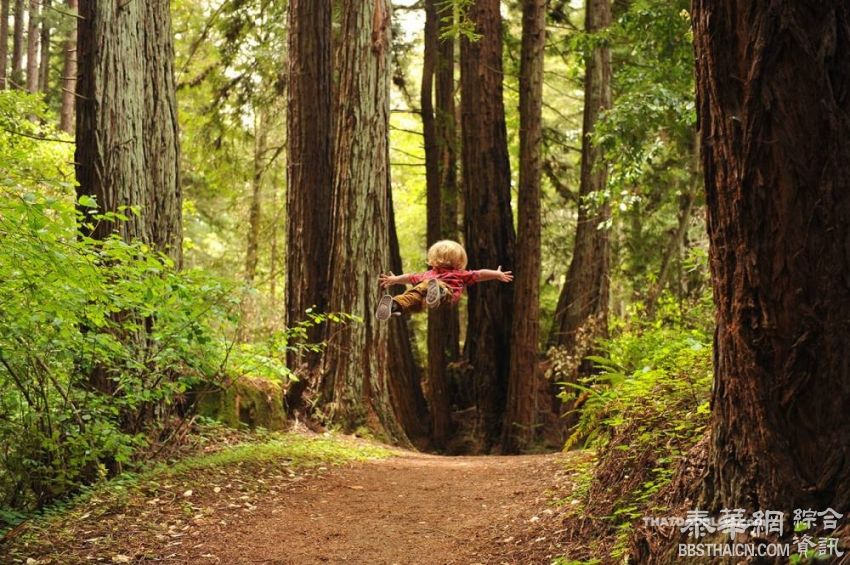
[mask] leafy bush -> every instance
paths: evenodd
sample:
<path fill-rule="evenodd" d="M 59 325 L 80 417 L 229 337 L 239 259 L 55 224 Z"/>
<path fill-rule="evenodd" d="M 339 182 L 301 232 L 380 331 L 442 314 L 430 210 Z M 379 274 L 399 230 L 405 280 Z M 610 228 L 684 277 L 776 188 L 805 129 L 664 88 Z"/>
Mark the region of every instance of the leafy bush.
<path fill-rule="evenodd" d="M 3 520 L 17 515 L 10 510 L 36 507 L 121 468 L 140 453 L 168 439 L 185 406 L 183 394 L 200 381 L 214 381 L 221 377 L 226 359 L 225 335 L 234 324 L 235 296 L 227 284 L 196 271 L 177 272 L 169 260 L 139 243 L 127 243 L 117 238 L 98 241 L 79 235 L 78 224 L 105 220 L 92 199 L 74 200 L 71 147 L 59 133 L 38 124 L 46 109 L 36 98 L 15 92 L 0 93 L 0 169 L 10 172 L 0 176 L 0 373 L 0 504 Z M 107 217 L 120 220 L 125 211 Z"/>
<path fill-rule="evenodd" d="M 562 397 L 571 402 L 578 400 L 578 422 L 567 445 L 583 444 L 596 449 L 598 462 L 589 472 L 590 487 L 586 493 L 574 493 L 583 504 L 577 506 L 577 520 L 583 530 L 607 533 L 608 542 L 599 546 L 614 557 L 623 557 L 634 520 L 657 509 L 653 508 L 655 495 L 671 481 L 676 466 L 682 458 L 704 435 L 708 421 L 712 373 L 711 340 L 704 330 L 651 327 L 627 329 L 614 338 L 600 343 L 601 355 L 591 358 L 599 372 L 574 384 L 566 384 Z"/>

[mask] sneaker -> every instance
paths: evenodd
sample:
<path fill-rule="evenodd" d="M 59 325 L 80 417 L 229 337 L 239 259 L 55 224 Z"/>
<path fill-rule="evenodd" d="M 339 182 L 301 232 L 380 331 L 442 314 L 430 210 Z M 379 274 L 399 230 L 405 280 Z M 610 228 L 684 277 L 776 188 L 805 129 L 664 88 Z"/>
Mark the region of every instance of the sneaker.
<path fill-rule="evenodd" d="M 380 300 L 376 310 L 375 316 L 377 320 L 382 321 L 388 320 L 393 313 L 393 297 L 390 295 L 384 295 Z"/>
<path fill-rule="evenodd" d="M 435 279 L 429 279 L 425 301 L 428 308 L 433 308 L 438 307 L 441 303 L 445 293 L 445 291 L 441 284 Z"/>

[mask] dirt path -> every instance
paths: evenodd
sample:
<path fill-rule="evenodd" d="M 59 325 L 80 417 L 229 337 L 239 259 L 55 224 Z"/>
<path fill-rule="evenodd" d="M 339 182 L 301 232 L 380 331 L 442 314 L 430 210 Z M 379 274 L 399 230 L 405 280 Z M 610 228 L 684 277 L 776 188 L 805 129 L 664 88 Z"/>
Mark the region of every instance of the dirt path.
<path fill-rule="evenodd" d="M 185 563 L 221 563 L 310 564 L 315 563 L 412 564 L 547 563 L 557 551 L 557 521 L 548 507 L 562 486 L 565 470 L 561 455 L 502 457 L 444 457 L 410 454 L 332 470 L 315 480 L 310 480 L 256 503 L 256 510 L 234 522 L 222 521 L 195 538 L 206 541 L 190 553 L 174 557 Z"/>

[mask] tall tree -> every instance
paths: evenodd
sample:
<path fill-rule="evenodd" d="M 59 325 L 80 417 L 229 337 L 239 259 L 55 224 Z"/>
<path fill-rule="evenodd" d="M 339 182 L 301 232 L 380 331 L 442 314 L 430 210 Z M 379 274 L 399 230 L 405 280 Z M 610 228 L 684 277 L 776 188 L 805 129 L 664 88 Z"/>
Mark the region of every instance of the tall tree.
<path fill-rule="evenodd" d="M 479 38 L 464 37 L 461 41 L 462 164 L 465 209 L 464 220 L 465 240 L 471 268 L 504 266 L 507 270 L 513 267 L 515 239 L 510 201 L 511 180 L 503 96 L 502 47 L 502 24 L 499 0 L 475 0 L 469 7 L 467 15 Z M 478 414 L 477 433 L 484 450 L 489 450 L 499 439 L 507 388 L 513 290 L 511 285 L 485 284 L 470 287 L 468 325 L 465 347 L 465 355 L 472 369 Z"/>
<path fill-rule="evenodd" d="M 267 121 L 265 108 L 255 108 L 254 135 L 254 152 L 251 201 L 250 200 L 245 270 L 245 281 L 249 284 L 253 284 L 255 279 L 259 260 L 259 249 L 261 214 L 262 210 L 264 159 L 268 136 Z"/>
<path fill-rule="evenodd" d="M 40 33 L 39 29 L 40 15 L 39 17 L 40 0 L 30 0 L 28 15 L 27 50 L 26 84 L 27 91 L 32 93 L 38 91 L 38 49 Z"/>
<path fill-rule="evenodd" d="M 7 71 L 8 49 L 8 38 L 9 4 L 9 0 L 0 0 L 0 90 L 7 88 Z"/>
<path fill-rule="evenodd" d="M 60 115 L 60 129 L 70 133 L 74 132 L 74 112 L 77 75 L 77 43 L 76 38 L 77 18 L 74 16 L 72 24 L 73 28 L 63 45 L 63 65 L 61 82 L 62 88 Z M 66 0 L 69 11 L 76 15 L 78 5 L 78 0 Z"/>
<path fill-rule="evenodd" d="M 182 265 L 182 196 L 179 169 L 180 155 L 174 65 L 173 32 L 171 22 L 170 0 L 145 0 L 144 5 L 144 68 L 145 76 L 143 93 L 145 104 L 144 139 L 146 179 L 147 183 L 146 218 L 151 241 L 174 260 L 178 267 Z"/>
<path fill-rule="evenodd" d="M 146 201 L 146 183 L 139 181 L 146 178 L 144 143 L 145 103 L 144 89 L 145 70 L 143 29 L 142 25 L 144 5 L 138 2 L 120 3 L 80 0 L 80 17 L 78 21 L 79 77 L 78 85 L 75 163 L 79 194 L 95 197 L 102 211 L 116 211 L 122 206 L 143 206 Z M 117 229 L 124 239 L 138 238 L 151 241 L 142 215 L 128 214 L 128 220 L 115 225 L 110 222 L 98 222 L 92 233 L 93 237 L 104 238 Z"/>
<path fill-rule="evenodd" d="M 13 48 L 11 64 L 11 71 L 10 80 L 12 87 L 18 89 L 22 88 L 23 82 L 23 56 L 25 5 L 24 0 L 15 0 L 14 11 L 13 40 Z"/>
<path fill-rule="evenodd" d="M 507 405 L 503 433 L 503 452 L 512 453 L 529 447 L 534 438 L 537 407 L 539 316 L 539 298 L 541 246 L 540 204 L 542 120 L 543 70 L 546 29 L 546 0 L 523 0 L 522 43 L 519 86 L 520 90 L 520 152 L 518 230 L 514 309 L 511 339 L 510 368 Z"/>
<path fill-rule="evenodd" d="M 287 129 L 287 168 L 286 323 L 291 326 L 304 319 L 309 308 L 313 307 L 324 312 L 328 303 L 328 275 L 330 231 L 330 214 L 333 182 L 332 35 L 332 3 L 307 0 L 289 0 L 289 67 Z M 293 350 L 287 357 L 288 366 L 301 369 L 303 363 L 307 369 L 287 392 L 287 404 L 291 407 L 300 407 L 302 394 L 310 382 L 310 375 L 319 363 L 319 355 L 301 356 Z M 322 339 L 321 328 L 312 328 L 308 337 L 316 343 Z"/>
<path fill-rule="evenodd" d="M 850 420 L 846 417 L 850 396 L 850 368 L 848 364 L 850 304 L 848 277 L 850 270 L 850 5 L 837 0 L 821 2 L 726 0 L 695 0 L 692 13 L 697 67 L 697 91 L 710 240 L 710 260 L 716 308 L 715 371 L 708 480 L 709 500 L 715 507 L 786 510 L 804 508 L 850 510 Z"/>
<path fill-rule="evenodd" d="M 429 246 L 441 239 L 457 239 L 457 202 L 456 157 L 454 117 L 454 39 L 443 34 L 451 24 L 451 10 L 441 13 L 436 0 L 426 0 L 424 6 L 426 15 L 422 80 L 420 95 L 420 103 L 425 151 L 426 175 L 427 216 L 426 220 L 427 242 Z M 451 308 L 440 308 L 428 312 L 428 378 L 432 419 L 432 434 L 435 447 L 444 448 L 451 431 L 451 402 L 446 364 L 458 356 L 458 310 Z"/>
<path fill-rule="evenodd" d="M 41 0 L 43 8 L 43 16 L 40 23 L 40 59 L 38 73 L 38 90 L 43 92 L 47 91 L 49 78 L 50 48 L 51 28 L 49 20 L 46 16 L 51 4 L 51 0 Z"/>
<path fill-rule="evenodd" d="M 392 403 L 399 421 L 407 436 L 418 448 L 423 449 L 429 446 L 429 415 L 421 385 L 421 368 L 412 348 L 412 332 L 409 326 L 409 319 L 405 317 L 394 317 L 389 320 L 389 352 L 390 356 L 388 366 L 390 373 L 389 385 Z M 397 273 L 404 273 L 397 234 L 392 197 L 389 193 L 388 203 L 390 232 L 389 245 L 391 271 Z M 392 292 L 398 293 L 402 290 L 397 286 Z"/>
<path fill-rule="evenodd" d="M 405 436 L 393 410 L 388 385 L 387 325 L 376 322 L 372 316 L 378 301 L 376 274 L 388 268 L 389 226 L 388 193 L 389 189 L 387 136 L 389 129 L 390 51 L 390 6 L 387 0 L 343 0 L 338 61 L 338 97 L 334 136 L 333 223 L 330 266 L 330 286 L 329 309 L 334 312 L 347 312 L 363 315 L 363 323 L 335 327 L 324 359 L 323 376 L 323 401 L 332 420 L 350 430 L 366 424 L 390 437 L 404 440 Z"/>
<path fill-rule="evenodd" d="M 605 333 L 607 326 L 609 283 L 609 243 L 608 230 L 604 224 L 610 218 L 610 208 L 605 204 L 596 204 L 589 201 L 592 195 L 606 189 L 608 169 L 603 163 L 601 149 L 594 145 L 591 138 L 600 113 L 611 106 L 611 60 L 609 47 L 603 42 L 594 46 L 585 63 L 583 128 L 579 196 L 579 209 L 573 253 L 565 283 L 559 298 L 549 339 L 550 345 L 558 345 L 571 349 L 575 348 L 577 332 L 587 324 L 592 324 L 593 334 Z M 611 25 L 611 0 L 588 0 L 586 4 L 585 26 L 587 33 L 596 33 Z"/>
<path fill-rule="evenodd" d="M 118 4 L 93 0 L 81 0 L 78 27 L 79 65 L 75 159 L 79 194 L 95 197 L 102 211 L 115 211 L 123 207 L 137 207 L 140 213 L 128 213 L 128 220 L 116 223 L 99 221 L 91 235 L 102 238 L 117 230 L 125 239 L 138 238 L 169 254 L 179 265 L 181 230 L 181 199 L 178 174 L 179 155 L 172 61 L 170 14 L 167 0 L 156 0 Z"/>

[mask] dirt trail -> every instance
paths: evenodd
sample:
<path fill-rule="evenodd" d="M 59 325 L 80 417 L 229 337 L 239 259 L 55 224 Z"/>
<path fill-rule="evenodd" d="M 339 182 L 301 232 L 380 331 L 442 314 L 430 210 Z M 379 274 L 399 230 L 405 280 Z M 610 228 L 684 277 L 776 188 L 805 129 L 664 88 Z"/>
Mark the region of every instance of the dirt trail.
<path fill-rule="evenodd" d="M 414 454 L 405 455 L 331 470 L 318 479 L 307 481 L 257 503 L 256 511 L 198 537 L 206 542 L 193 553 L 180 555 L 180 562 L 240 564 L 244 563 L 289 564 L 337 563 L 394 564 L 548 563 L 557 550 L 557 520 L 549 506 L 563 484 L 564 466 L 561 455 L 502 457 L 443 457 Z"/>

